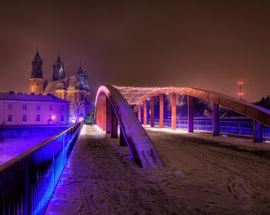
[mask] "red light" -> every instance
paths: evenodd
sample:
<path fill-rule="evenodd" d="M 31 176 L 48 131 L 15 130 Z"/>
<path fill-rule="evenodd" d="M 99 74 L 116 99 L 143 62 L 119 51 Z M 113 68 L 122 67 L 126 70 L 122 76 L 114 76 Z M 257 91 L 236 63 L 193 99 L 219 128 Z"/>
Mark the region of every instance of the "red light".
<path fill-rule="evenodd" d="M 239 81 L 238 84 L 239 85 L 243 85 L 243 81 Z"/>

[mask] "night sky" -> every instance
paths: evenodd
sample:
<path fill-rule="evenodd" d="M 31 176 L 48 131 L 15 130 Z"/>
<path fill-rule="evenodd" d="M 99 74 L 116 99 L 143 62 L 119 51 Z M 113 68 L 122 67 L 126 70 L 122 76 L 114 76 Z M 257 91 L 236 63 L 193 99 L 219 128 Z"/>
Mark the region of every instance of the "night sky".
<path fill-rule="evenodd" d="M 245 83 L 244 90 L 246 99 L 252 101 L 258 100 L 261 96 L 270 94 L 270 1 L 253 0 L 255 1 L 220 0 L 210 1 L 206 0 L 166 1 L 139 1 L 135 0 L 87 1 L 51 1 L 7 1 L 0 6 L 0 66 L 1 70 L 0 91 L 26 91 L 31 69 L 31 61 L 38 47 L 44 62 L 44 70 L 45 78 L 52 79 L 52 65 L 59 54 L 64 61 L 68 76 L 77 72 L 81 60 L 89 76 L 89 82 L 94 90 L 100 83 L 110 83 L 119 85 L 146 86 L 190 86 L 218 91 L 236 97 L 237 83 L 241 78 Z"/>

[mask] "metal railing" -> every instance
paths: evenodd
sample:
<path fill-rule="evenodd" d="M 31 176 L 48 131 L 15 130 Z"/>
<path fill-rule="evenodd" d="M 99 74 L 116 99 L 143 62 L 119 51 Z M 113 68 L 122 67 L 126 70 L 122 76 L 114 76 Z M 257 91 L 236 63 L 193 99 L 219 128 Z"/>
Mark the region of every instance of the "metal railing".
<path fill-rule="evenodd" d="M 0 167 L 0 214 L 6 215 L 21 214 L 42 214 L 44 211 L 53 193 L 55 187 L 78 137 L 82 124 L 83 123 L 78 123 L 52 137 L 46 141 L 9 161 Z"/>

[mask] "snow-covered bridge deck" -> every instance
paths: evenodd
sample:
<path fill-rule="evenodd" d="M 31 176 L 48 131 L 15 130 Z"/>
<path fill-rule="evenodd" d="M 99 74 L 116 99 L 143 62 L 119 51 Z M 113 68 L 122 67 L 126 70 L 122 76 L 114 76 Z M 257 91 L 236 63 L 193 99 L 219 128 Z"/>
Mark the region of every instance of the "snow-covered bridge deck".
<path fill-rule="evenodd" d="M 119 146 L 118 139 L 113 139 L 95 127 L 85 125 L 83 129 L 76 148 L 60 180 L 53 197 L 47 209 L 46 214 L 129 214 L 258 214 L 268 214 L 270 210 L 270 196 L 269 192 L 270 162 L 269 157 L 265 156 L 261 157 L 236 148 L 228 147 L 219 147 L 221 144 L 212 144 L 206 140 L 202 141 L 198 138 L 189 139 L 192 135 L 199 137 L 199 133 L 189 134 L 170 130 L 150 129 L 146 130 L 164 163 L 164 169 L 146 169 L 138 167 L 133 161 L 129 159 L 127 147 Z M 266 148 L 267 144 L 256 147 Z M 215 141 L 223 137 L 216 137 Z"/>

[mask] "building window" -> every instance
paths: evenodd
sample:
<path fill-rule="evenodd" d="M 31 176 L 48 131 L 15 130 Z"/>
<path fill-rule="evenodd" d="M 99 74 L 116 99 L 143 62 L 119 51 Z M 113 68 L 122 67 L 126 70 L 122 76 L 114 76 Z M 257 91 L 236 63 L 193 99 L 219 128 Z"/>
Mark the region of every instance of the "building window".
<path fill-rule="evenodd" d="M 11 122 L 12 120 L 12 115 L 8 115 L 8 121 Z"/>
<path fill-rule="evenodd" d="M 25 115 L 23 115 L 22 120 L 22 121 L 26 122 L 24 121 L 27 121 L 27 116 Z"/>
<path fill-rule="evenodd" d="M 12 110 L 13 109 L 13 105 L 12 104 L 8 104 L 8 110 Z"/>
<path fill-rule="evenodd" d="M 23 104 L 22 108 L 23 110 L 27 110 L 27 105 L 25 104 Z"/>
<path fill-rule="evenodd" d="M 40 121 L 40 115 L 36 115 L 36 121 Z"/>
<path fill-rule="evenodd" d="M 61 105 L 61 111 L 64 111 L 65 107 L 64 105 Z"/>
<path fill-rule="evenodd" d="M 49 110 L 52 111 L 53 110 L 53 106 L 51 105 L 49 105 Z"/>
<path fill-rule="evenodd" d="M 64 115 L 61 115 L 61 121 L 64 121 Z"/>
<path fill-rule="evenodd" d="M 84 100 L 84 95 L 81 95 L 81 101 Z"/>
<path fill-rule="evenodd" d="M 40 105 L 37 105 L 36 108 L 36 110 L 40 110 Z"/>

